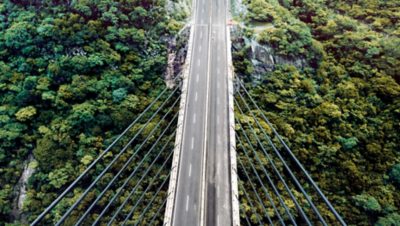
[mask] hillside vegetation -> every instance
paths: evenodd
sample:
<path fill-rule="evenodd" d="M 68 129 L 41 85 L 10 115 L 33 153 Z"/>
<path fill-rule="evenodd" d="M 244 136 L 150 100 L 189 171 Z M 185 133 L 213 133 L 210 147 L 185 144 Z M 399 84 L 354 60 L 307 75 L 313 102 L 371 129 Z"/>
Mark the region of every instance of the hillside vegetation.
<path fill-rule="evenodd" d="M 28 184 L 28 192 L 23 209 L 30 221 L 56 198 L 58 194 L 82 172 L 89 163 L 143 110 L 165 86 L 162 77 L 167 61 L 167 54 L 165 38 L 177 29 L 176 24 L 170 24 L 164 8 L 164 1 L 130 0 L 86 0 L 82 1 L 34 0 L 6 0 L 0 2 L 0 225 L 13 221 L 11 214 L 18 189 L 14 187 L 21 176 L 25 160 L 32 154 L 35 160 L 29 165 L 36 170 Z M 52 214 L 57 219 L 71 203 L 71 199 L 55 209 Z M 94 174 L 104 169 L 99 165 Z M 83 191 L 77 188 L 75 195 Z M 91 198 L 98 190 L 91 193 Z"/>
<path fill-rule="evenodd" d="M 365 1 L 293 0 L 247 0 L 247 11 L 245 23 L 249 29 L 254 25 L 264 25 L 265 29 L 259 32 L 247 32 L 248 36 L 262 44 L 272 47 L 274 53 L 287 56 L 291 59 L 306 59 L 307 65 L 301 68 L 286 64 L 275 65 L 274 71 L 263 74 L 260 80 L 254 80 L 250 51 L 250 47 L 234 52 L 234 61 L 237 73 L 246 81 L 251 93 L 295 153 L 311 174 L 346 221 L 352 225 L 369 225 L 390 226 L 399 225 L 400 219 L 400 85 L 400 2 L 396 0 L 379 1 L 369 0 Z M 241 120 L 246 121 L 249 116 L 240 115 Z"/>

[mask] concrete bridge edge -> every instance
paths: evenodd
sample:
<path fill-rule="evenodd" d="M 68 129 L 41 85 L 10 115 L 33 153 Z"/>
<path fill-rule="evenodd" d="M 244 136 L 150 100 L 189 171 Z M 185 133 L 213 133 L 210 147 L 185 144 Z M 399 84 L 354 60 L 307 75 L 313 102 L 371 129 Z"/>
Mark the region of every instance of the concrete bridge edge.
<path fill-rule="evenodd" d="M 179 162 L 181 151 L 183 124 L 185 113 L 186 101 L 188 93 L 188 78 L 189 74 L 192 48 L 193 38 L 193 24 L 190 24 L 190 34 L 188 44 L 187 52 L 185 61 L 184 70 L 181 76 L 183 80 L 182 85 L 181 95 L 181 99 L 179 109 L 178 122 L 175 140 L 174 152 L 173 157 L 171 169 L 171 174 L 169 184 L 168 192 L 167 201 L 164 218 L 164 224 L 162 225 L 169 226 L 172 224 L 172 218 L 176 188 L 177 183 Z"/>
<path fill-rule="evenodd" d="M 230 30 L 230 24 L 227 24 L 227 30 L 226 34 L 227 44 L 228 73 L 228 85 L 229 117 L 229 130 L 230 140 L 229 144 L 230 144 L 229 150 L 230 154 L 231 180 L 231 195 L 232 201 L 231 199 L 232 211 L 232 226 L 240 226 L 240 220 L 238 188 L 237 164 L 236 143 L 235 131 L 234 108 L 234 91 L 233 87 L 234 75 L 234 69 L 232 61 L 231 45 Z M 230 19 L 230 15 L 229 11 L 230 5 L 227 8 L 227 20 Z"/>

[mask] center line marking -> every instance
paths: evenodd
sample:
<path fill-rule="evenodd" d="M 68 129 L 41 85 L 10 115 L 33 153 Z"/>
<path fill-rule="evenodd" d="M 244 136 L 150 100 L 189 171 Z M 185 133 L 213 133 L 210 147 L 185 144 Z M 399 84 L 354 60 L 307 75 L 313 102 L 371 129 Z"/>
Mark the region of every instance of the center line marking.
<path fill-rule="evenodd" d="M 191 144 L 191 148 L 193 151 L 194 145 L 194 137 L 192 137 Z"/>
<path fill-rule="evenodd" d="M 196 77 L 196 83 L 200 82 L 199 81 L 199 74 L 197 74 Z"/>
<path fill-rule="evenodd" d="M 199 52 L 201 52 L 202 48 L 201 44 L 199 47 Z"/>
<path fill-rule="evenodd" d="M 197 123 L 196 122 L 196 112 L 193 117 L 193 124 Z"/>
<path fill-rule="evenodd" d="M 198 98 L 198 93 L 196 91 L 195 96 L 195 102 L 197 102 Z"/>
<path fill-rule="evenodd" d="M 188 212 L 189 196 L 187 194 L 186 201 L 186 212 Z"/>
<path fill-rule="evenodd" d="M 189 177 L 191 177 L 192 165 L 193 164 L 190 164 L 189 169 Z"/>
<path fill-rule="evenodd" d="M 197 66 L 200 66 L 200 59 L 198 59 L 197 64 Z"/>

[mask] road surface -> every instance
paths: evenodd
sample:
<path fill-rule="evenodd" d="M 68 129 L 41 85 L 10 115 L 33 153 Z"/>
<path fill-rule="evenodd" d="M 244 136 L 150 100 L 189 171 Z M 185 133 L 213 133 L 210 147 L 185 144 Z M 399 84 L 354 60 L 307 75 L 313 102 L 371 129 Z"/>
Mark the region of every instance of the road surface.
<path fill-rule="evenodd" d="M 177 183 L 172 219 L 172 225 L 180 226 L 213 225 L 232 225 L 230 175 L 229 140 L 228 81 L 228 76 L 226 28 L 226 14 L 227 4 L 226 0 L 197 0 L 195 6 L 193 46 L 188 81 L 188 94 L 186 102 L 183 126 L 183 135 Z"/>

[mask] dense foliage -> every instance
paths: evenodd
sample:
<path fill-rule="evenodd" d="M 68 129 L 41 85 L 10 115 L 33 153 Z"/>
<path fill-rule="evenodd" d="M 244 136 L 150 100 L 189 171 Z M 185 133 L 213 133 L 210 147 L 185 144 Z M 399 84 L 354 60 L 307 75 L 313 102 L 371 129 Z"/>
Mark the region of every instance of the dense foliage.
<path fill-rule="evenodd" d="M 249 0 L 246 25 L 265 23 L 265 29 L 252 37 L 262 43 L 273 47 L 275 54 L 289 55 L 294 59 L 301 56 L 309 61 L 308 67 L 297 68 L 292 65 L 276 65 L 274 70 L 261 76 L 261 81 L 253 81 L 250 55 L 247 49 L 234 53 L 236 71 L 241 74 L 252 90 L 252 94 L 295 153 L 349 224 L 358 225 L 398 225 L 400 206 L 399 168 L 400 158 L 400 49 L 399 20 L 400 2 L 395 0 L 381 1 L 371 1 L 285 0 Z M 241 120 L 245 121 L 248 116 L 238 114 Z"/>
<path fill-rule="evenodd" d="M 0 225 L 12 221 L 10 216 L 16 196 L 14 185 L 19 181 L 24 165 L 24 161 L 31 153 L 36 160 L 30 166 L 36 169 L 30 180 L 24 209 L 30 216 L 30 221 L 53 200 L 62 188 L 69 184 L 98 154 L 108 144 L 141 112 L 165 86 L 161 76 L 166 66 L 166 48 L 165 37 L 177 29 L 176 22 L 169 24 L 163 1 L 131 0 L 87 0 L 83 1 L 71 0 L 67 1 L 47 0 L 4 0 L 0 4 Z M 66 207 L 61 206 L 54 214 L 59 215 Z"/>

